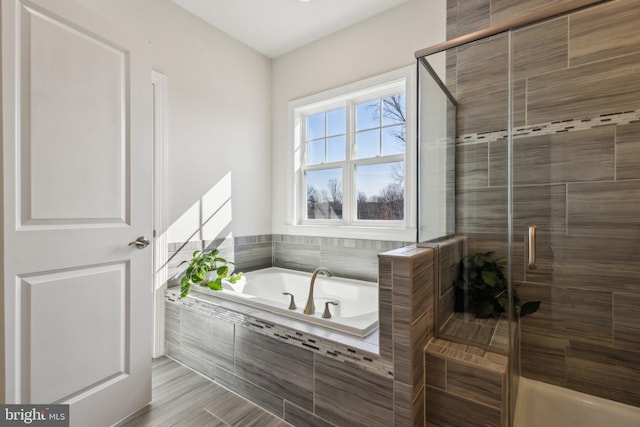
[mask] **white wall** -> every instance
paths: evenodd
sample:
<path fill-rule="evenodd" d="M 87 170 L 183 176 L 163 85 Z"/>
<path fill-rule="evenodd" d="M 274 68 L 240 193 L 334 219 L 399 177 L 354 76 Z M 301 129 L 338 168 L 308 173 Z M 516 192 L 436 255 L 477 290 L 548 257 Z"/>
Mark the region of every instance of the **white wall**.
<path fill-rule="evenodd" d="M 446 0 L 413 0 L 405 4 L 275 59 L 272 70 L 272 100 L 273 132 L 272 181 L 273 193 L 272 202 L 273 234 L 287 234 L 288 187 L 290 158 L 288 147 L 288 122 L 287 103 L 292 100 L 327 90 L 413 64 L 415 51 L 443 41 L 446 35 Z"/>
<path fill-rule="evenodd" d="M 208 227 L 212 231 L 205 238 L 210 238 L 221 229 L 232 232 L 234 236 L 271 233 L 271 60 L 267 58 L 166 0 L 78 0 L 137 33 L 149 43 L 153 69 L 168 76 L 169 151 L 169 224 L 174 223 L 186 213 L 204 210 L 206 216 L 214 212 L 232 193 L 231 210 L 226 204 L 218 218 L 224 219 L 224 223 Z M 182 227 L 173 228 L 169 241 L 181 241 L 196 229 L 200 219 L 199 213 L 182 222 Z"/>

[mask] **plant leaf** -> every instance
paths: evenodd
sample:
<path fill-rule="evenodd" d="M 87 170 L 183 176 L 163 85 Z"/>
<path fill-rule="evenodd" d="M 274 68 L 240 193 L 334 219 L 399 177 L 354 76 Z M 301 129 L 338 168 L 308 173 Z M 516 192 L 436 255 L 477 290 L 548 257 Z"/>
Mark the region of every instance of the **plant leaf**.
<path fill-rule="evenodd" d="M 521 306 L 520 311 L 520 316 L 522 317 L 533 313 L 537 311 L 538 310 L 541 303 L 540 301 L 533 301 L 525 303 Z"/>
<path fill-rule="evenodd" d="M 217 279 L 208 283 L 208 287 L 213 290 L 219 291 L 223 289 L 222 283 L 222 279 L 221 278 L 217 278 Z"/>
<path fill-rule="evenodd" d="M 232 284 L 237 282 L 242 277 L 243 273 L 241 272 L 237 273 L 235 273 L 230 276 L 229 281 Z"/>
<path fill-rule="evenodd" d="M 225 265 L 222 266 L 217 268 L 216 272 L 218 276 L 219 277 L 223 278 L 227 276 L 229 268 Z"/>
<path fill-rule="evenodd" d="M 482 279 L 484 283 L 493 288 L 494 287 L 496 286 L 498 280 L 494 272 L 484 270 L 481 274 Z"/>
<path fill-rule="evenodd" d="M 493 305 L 489 302 L 488 301 L 484 301 L 477 305 L 475 312 L 476 317 L 481 318 L 485 318 L 489 317 L 493 314 L 494 310 L 494 309 Z"/>

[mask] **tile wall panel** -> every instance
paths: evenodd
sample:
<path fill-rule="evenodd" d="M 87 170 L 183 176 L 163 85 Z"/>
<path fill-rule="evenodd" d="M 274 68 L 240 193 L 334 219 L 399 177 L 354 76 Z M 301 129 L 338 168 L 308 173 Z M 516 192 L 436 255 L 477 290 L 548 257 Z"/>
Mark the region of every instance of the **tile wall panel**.
<path fill-rule="evenodd" d="M 466 92 L 480 89 L 487 86 L 498 86 L 506 88 L 508 85 L 507 77 L 508 73 L 508 38 L 506 34 L 500 34 L 495 36 L 462 46 L 457 49 L 457 92 L 459 97 Z"/>
<path fill-rule="evenodd" d="M 513 150 L 513 180 L 515 185 L 541 184 L 586 181 L 612 180 L 614 176 L 615 144 L 616 127 L 612 126 L 572 132 L 564 132 L 547 135 L 524 137 L 514 139 Z M 490 143 L 489 167 L 490 171 L 489 180 L 492 186 L 507 185 L 507 141 L 499 141 Z"/>
<path fill-rule="evenodd" d="M 166 344 L 166 354 L 195 370 L 208 378 L 215 379 L 215 371 L 216 367 L 214 361 L 195 355 L 195 354 L 184 349 L 181 345 L 168 342 Z"/>
<path fill-rule="evenodd" d="M 277 395 L 240 377 L 235 375 L 230 371 L 223 368 L 217 367 L 215 375 L 215 381 L 228 389 L 233 391 L 239 395 L 267 410 L 277 416 L 282 418 L 284 416 L 283 411 L 284 399 Z"/>
<path fill-rule="evenodd" d="M 507 115 L 508 111 L 506 106 L 508 101 L 508 89 L 506 84 L 495 84 L 486 86 L 476 89 L 462 92 L 458 89 L 456 99 L 458 103 L 457 118 L 457 127 L 458 135 L 480 132 L 489 132 L 501 129 L 507 130 L 508 125 Z"/>
<path fill-rule="evenodd" d="M 234 326 L 231 324 L 220 324 L 213 319 L 204 319 L 198 313 L 185 309 L 181 309 L 181 345 L 183 349 L 227 369 L 233 370 L 234 364 Z"/>
<path fill-rule="evenodd" d="M 165 306 L 165 340 L 172 343 L 176 344 L 180 344 L 180 307 L 174 304 L 166 303 Z"/>
<path fill-rule="evenodd" d="M 562 285 L 594 290 L 603 290 L 638 293 L 640 286 L 640 264 L 637 259 L 637 255 L 640 251 L 640 243 L 639 239 L 615 238 L 604 236 L 554 236 L 551 248 L 553 255 L 553 281 Z"/>
<path fill-rule="evenodd" d="M 310 412 L 304 410 L 289 402 L 285 402 L 285 420 L 293 426 L 300 427 L 334 427 L 335 425 L 314 415 Z"/>
<path fill-rule="evenodd" d="M 408 384 L 412 384 L 412 361 L 413 355 L 411 346 L 412 342 L 410 318 L 411 311 L 408 307 L 404 307 L 394 304 L 393 311 L 393 331 L 394 371 L 394 378 L 398 381 Z"/>
<path fill-rule="evenodd" d="M 281 396 L 304 409 L 312 410 L 313 404 L 313 354 L 305 350 L 291 346 L 284 346 L 276 340 L 255 333 L 242 328 L 238 328 L 236 338 L 235 373 L 245 379 L 275 394 Z"/>
<path fill-rule="evenodd" d="M 640 381 L 640 369 L 638 365 L 638 353 L 579 341 L 571 341 L 567 353 L 567 385 L 576 390 L 640 407 L 640 390 L 637 386 Z"/>
<path fill-rule="evenodd" d="M 536 124 L 568 119 L 590 117 L 599 115 L 640 109 L 640 76 L 637 65 L 640 61 L 640 54 L 632 54 L 624 56 L 595 62 L 541 75 L 530 77 L 527 83 L 527 124 Z"/>
<path fill-rule="evenodd" d="M 507 200 L 507 187 L 490 187 L 492 188 L 461 189 L 456 192 L 456 231 L 464 233 L 471 232 L 498 233 L 506 231 L 507 210 L 506 206 Z"/>
<path fill-rule="evenodd" d="M 613 330 L 615 347 L 640 352 L 640 294 L 633 294 L 615 293 L 613 301 L 613 317 L 614 321 Z"/>
<path fill-rule="evenodd" d="M 459 426 L 472 427 L 501 426 L 501 414 L 500 410 L 484 405 L 438 389 L 426 387 L 426 410 L 427 426 L 446 426 L 450 427 Z"/>
<path fill-rule="evenodd" d="M 570 36 L 570 62 L 572 66 L 606 59 L 640 51 L 640 32 L 638 32 L 638 23 L 640 19 L 640 10 L 636 0 L 620 0 L 597 7 L 585 10 L 571 15 L 570 22 L 571 27 Z"/>
<path fill-rule="evenodd" d="M 567 16 L 524 28 L 513 32 L 512 78 L 516 80 L 557 70 L 567 68 L 568 64 L 568 18 Z"/>
<path fill-rule="evenodd" d="M 434 320 L 434 309 L 431 305 L 428 310 L 413 323 L 411 328 L 412 342 L 412 376 L 413 392 L 412 396 L 417 396 L 424 383 L 424 377 L 425 373 L 423 361 L 423 357 L 424 349 L 428 341 L 433 336 Z"/>
<path fill-rule="evenodd" d="M 457 0 L 447 0 L 446 19 L 446 34 L 447 40 L 457 37 L 457 27 L 458 11 L 458 7 Z"/>
<path fill-rule="evenodd" d="M 523 376 L 563 387 L 567 387 L 566 374 L 566 351 L 568 344 L 568 339 L 560 338 L 533 333 L 523 326 L 521 330 L 520 346 L 521 368 Z"/>
<path fill-rule="evenodd" d="M 464 364 L 452 360 L 447 362 L 447 390 L 451 393 L 468 398 L 468 399 L 486 404 L 490 406 L 500 408 L 502 404 L 502 388 L 503 390 L 502 377 L 494 373 L 477 369 L 477 367 Z"/>
<path fill-rule="evenodd" d="M 426 373 L 425 378 L 425 385 L 445 390 L 446 388 L 446 362 L 445 358 L 438 357 L 433 355 L 429 355 L 425 360 L 425 369 Z"/>
<path fill-rule="evenodd" d="M 620 180 L 625 179 L 640 179 L 640 122 L 628 125 L 616 127 L 616 179 Z"/>
<path fill-rule="evenodd" d="M 394 414 L 393 425 L 400 426 L 411 426 L 413 417 L 412 416 L 413 408 L 412 387 L 402 382 L 394 381 L 394 402 L 396 402 L 394 406 Z"/>
<path fill-rule="evenodd" d="M 568 230 L 570 235 L 592 235 L 640 239 L 640 180 L 625 180 L 627 181 L 575 184 L 568 184 Z"/>
<path fill-rule="evenodd" d="M 519 18 L 535 13 L 541 12 L 546 8 L 565 3 L 570 3 L 571 0 L 491 0 L 491 25 L 495 25 Z"/>
<path fill-rule="evenodd" d="M 315 404 L 314 413 L 323 418 L 339 426 L 387 427 L 393 424 L 393 380 L 369 373 L 351 364 L 333 361 L 329 359 L 316 357 L 315 364 Z"/>
<path fill-rule="evenodd" d="M 478 143 L 480 144 L 461 145 L 457 145 L 456 150 L 456 187 L 461 188 L 488 187 L 488 143 Z"/>
<path fill-rule="evenodd" d="M 457 14 L 457 36 L 465 35 L 488 27 L 490 23 L 490 0 L 463 0 L 458 1 Z"/>
<path fill-rule="evenodd" d="M 566 187 L 563 183 L 553 185 L 545 185 L 519 186 L 514 188 L 513 201 L 513 233 L 516 235 L 523 235 L 528 232 L 528 227 L 535 223 L 539 232 L 548 232 L 565 233 L 566 229 Z"/>
<path fill-rule="evenodd" d="M 512 116 L 513 126 L 519 127 L 526 125 L 526 100 L 527 80 L 523 78 L 523 79 L 514 80 L 512 83 L 512 89 L 513 93 L 512 104 L 513 111 Z M 516 127 L 516 133 L 518 130 Z"/>

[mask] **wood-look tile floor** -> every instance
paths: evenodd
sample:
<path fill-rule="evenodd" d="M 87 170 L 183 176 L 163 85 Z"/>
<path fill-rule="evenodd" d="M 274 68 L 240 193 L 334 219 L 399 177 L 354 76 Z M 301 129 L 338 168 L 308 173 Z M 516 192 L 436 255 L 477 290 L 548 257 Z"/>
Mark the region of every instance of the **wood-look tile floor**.
<path fill-rule="evenodd" d="M 152 402 L 115 426 L 122 427 L 154 426 L 163 427 L 176 426 L 187 427 L 227 427 L 231 426 L 252 427 L 285 427 L 290 425 L 279 418 L 230 391 L 173 360 L 167 357 L 162 357 L 153 361 L 152 382 Z"/>

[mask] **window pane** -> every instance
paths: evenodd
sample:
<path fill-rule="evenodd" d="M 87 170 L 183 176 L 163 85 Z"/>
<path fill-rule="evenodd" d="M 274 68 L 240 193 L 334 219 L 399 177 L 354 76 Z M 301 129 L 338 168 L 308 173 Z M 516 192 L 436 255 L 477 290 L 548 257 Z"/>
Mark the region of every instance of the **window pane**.
<path fill-rule="evenodd" d="M 327 143 L 327 162 L 344 161 L 346 157 L 346 135 L 328 138 Z"/>
<path fill-rule="evenodd" d="M 356 131 L 367 129 L 375 128 L 380 126 L 380 104 L 379 99 L 375 101 L 361 103 L 356 105 Z"/>
<path fill-rule="evenodd" d="M 383 126 L 400 123 L 404 123 L 406 120 L 406 107 L 405 94 L 403 93 L 387 97 L 383 99 L 383 115 L 382 122 Z"/>
<path fill-rule="evenodd" d="M 311 171 L 307 171 L 306 175 L 307 187 L 307 219 L 342 219 L 342 169 L 326 169 L 328 170 Z"/>
<path fill-rule="evenodd" d="M 385 155 L 400 154 L 405 153 L 406 140 L 405 125 L 397 125 L 383 128 L 382 133 L 382 154 Z"/>
<path fill-rule="evenodd" d="M 327 133 L 329 136 L 334 135 L 340 135 L 346 133 L 346 108 L 335 110 L 327 113 Z"/>
<path fill-rule="evenodd" d="M 375 129 L 370 131 L 358 132 L 356 135 L 356 158 L 360 159 L 365 158 L 379 156 L 380 154 L 380 129 Z"/>
<path fill-rule="evenodd" d="M 325 161 L 325 139 L 320 139 L 318 140 L 308 141 L 307 143 L 306 164 L 310 165 L 324 163 Z"/>
<path fill-rule="evenodd" d="M 306 140 L 321 138 L 325 136 L 325 113 L 321 113 L 316 115 L 306 117 Z"/>
<path fill-rule="evenodd" d="M 356 169 L 357 215 L 358 220 L 404 220 L 404 162 L 393 162 L 380 164 L 359 166 Z"/>

